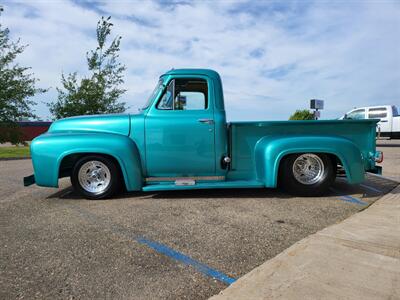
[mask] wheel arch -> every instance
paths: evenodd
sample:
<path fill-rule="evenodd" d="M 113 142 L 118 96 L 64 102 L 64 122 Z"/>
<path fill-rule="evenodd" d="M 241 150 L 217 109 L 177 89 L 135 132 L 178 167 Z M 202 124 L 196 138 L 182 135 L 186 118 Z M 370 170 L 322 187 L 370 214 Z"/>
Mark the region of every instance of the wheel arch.
<path fill-rule="evenodd" d="M 117 162 L 123 176 L 125 185 L 128 191 L 132 191 L 141 190 L 143 182 L 142 168 L 140 160 L 140 155 L 136 144 L 128 137 L 116 134 L 92 132 L 90 133 L 81 133 L 69 133 L 68 135 L 57 133 L 52 133 L 41 136 L 39 139 L 35 139 L 31 146 L 32 157 L 34 168 L 34 172 L 38 185 L 42 186 L 57 187 L 59 177 L 68 176 L 71 169 L 76 161 L 83 156 L 92 154 L 99 155 L 105 155 Z"/>
<path fill-rule="evenodd" d="M 135 155 L 130 155 L 124 151 L 125 156 L 118 153 L 117 149 L 112 149 L 113 151 L 102 149 L 90 149 L 90 146 L 89 149 L 76 149 L 64 152 L 59 158 L 57 162 L 58 178 L 62 177 L 69 176 L 71 171 L 72 171 L 73 165 L 68 168 L 64 168 L 70 164 L 71 160 L 75 163 L 81 158 L 85 156 L 94 155 L 98 155 L 102 156 L 107 157 L 113 160 L 116 164 L 121 173 L 122 177 L 124 181 L 125 188 L 129 191 L 134 191 L 142 189 L 142 182 L 143 178 L 141 169 L 140 164 L 140 159 Z M 130 149 L 134 154 L 136 152 L 139 156 L 139 154 L 134 143 Z M 69 172 L 65 173 L 69 168 Z"/>
<path fill-rule="evenodd" d="M 287 136 L 283 137 L 275 136 L 266 136 L 258 141 L 255 148 L 256 175 L 258 180 L 264 180 L 266 187 L 277 187 L 278 182 L 279 170 L 282 160 L 289 155 L 293 154 L 308 153 L 321 153 L 329 155 L 330 158 L 339 161 L 345 170 L 347 178 L 350 183 L 358 183 L 364 181 L 364 166 L 361 153 L 357 146 L 351 141 L 341 137 L 331 136 Z"/>

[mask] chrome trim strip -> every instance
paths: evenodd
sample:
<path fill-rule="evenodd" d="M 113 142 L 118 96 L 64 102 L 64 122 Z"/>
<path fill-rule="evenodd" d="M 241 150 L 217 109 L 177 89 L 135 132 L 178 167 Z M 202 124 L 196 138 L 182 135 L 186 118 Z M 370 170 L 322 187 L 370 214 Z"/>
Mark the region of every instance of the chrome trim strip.
<path fill-rule="evenodd" d="M 225 176 L 196 176 L 192 177 L 151 177 L 145 178 L 145 181 L 148 182 L 168 181 L 185 180 L 189 180 L 202 181 L 200 180 L 206 181 L 204 180 L 211 181 L 220 181 L 225 180 Z"/>

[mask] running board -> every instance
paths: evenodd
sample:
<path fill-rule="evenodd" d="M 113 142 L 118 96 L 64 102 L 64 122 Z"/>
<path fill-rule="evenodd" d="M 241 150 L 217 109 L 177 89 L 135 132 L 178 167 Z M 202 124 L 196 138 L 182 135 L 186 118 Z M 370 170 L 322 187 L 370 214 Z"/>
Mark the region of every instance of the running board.
<path fill-rule="evenodd" d="M 233 180 L 231 181 L 204 182 L 196 182 L 192 185 L 178 185 L 174 183 L 156 184 L 147 185 L 142 188 L 143 191 L 155 191 L 178 190 L 187 190 L 204 189 L 208 189 L 227 188 L 225 189 L 234 188 L 262 188 L 266 185 L 262 182 L 254 180 L 250 181 L 244 180 Z"/>

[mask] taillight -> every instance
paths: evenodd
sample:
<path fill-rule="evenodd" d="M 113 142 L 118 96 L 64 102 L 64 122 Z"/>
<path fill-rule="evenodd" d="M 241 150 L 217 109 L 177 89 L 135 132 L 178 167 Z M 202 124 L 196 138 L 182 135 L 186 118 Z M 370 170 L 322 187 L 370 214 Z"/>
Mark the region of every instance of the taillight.
<path fill-rule="evenodd" d="M 380 163 L 383 162 L 384 156 L 383 157 L 383 152 L 381 151 L 376 151 L 375 156 L 375 161 L 376 163 Z"/>

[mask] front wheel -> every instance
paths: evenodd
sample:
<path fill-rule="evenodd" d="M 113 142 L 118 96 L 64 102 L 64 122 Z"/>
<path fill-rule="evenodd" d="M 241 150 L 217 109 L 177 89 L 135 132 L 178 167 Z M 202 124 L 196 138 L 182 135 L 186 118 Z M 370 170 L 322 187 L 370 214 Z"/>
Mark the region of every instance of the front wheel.
<path fill-rule="evenodd" d="M 97 155 L 89 155 L 91 156 L 86 156 L 77 161 L 73 169 L 71 176 L 71 182 L 75 190 L 86 198 L 89 199 L 102 199 L 110 197 L 117 191 L 120 185 L 120 178 L 118 169 L 115 163 L 111 160 L 105 157 Z"/>
<path fill-rule="evenodd" d="M 336 167 L 328 155 L 324 154 L 303 153 L 301 154 L 293 154 L 285 157 L 280 166 L 280 183 L 284 189 L 290 193 L 303 196 L 317 196 L 325 193 L 335 180 L 336 174 Z"/>

